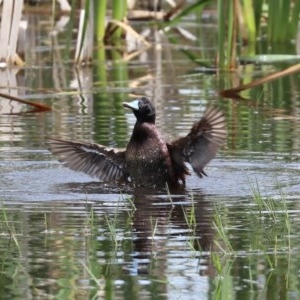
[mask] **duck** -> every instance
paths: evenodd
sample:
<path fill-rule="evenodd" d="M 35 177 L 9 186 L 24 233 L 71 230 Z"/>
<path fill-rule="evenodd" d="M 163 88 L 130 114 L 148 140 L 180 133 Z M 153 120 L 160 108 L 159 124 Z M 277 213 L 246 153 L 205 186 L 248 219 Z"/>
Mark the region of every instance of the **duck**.
<path fill-rule="evenodd" d="M 220 110 L 212 106 L 208 107 L 200 120 L 194 124 L 187 135 L 170 142 L 165 141 L 155 124 L 156 118 L 156 112 L 154 104 L 146 97 L 141 97 L 130 102 L 124 102 L 123 106 L 131 110 L 135 116 L 136 120 L 131 137 L 125 149 L 110 148 L 99 144 L 86 142 L 65 140 L 51 137 L 47 139 L 48 149 L 66 166 L 73 170 L 82 172 L 93 177 L 97 177 L 100 181 L 107 182 L 113 181 L 123 184 L 132 184 L 136 187 L 152 188 L 185 186 L 187 176 L 192 174 L 186 163 L 190 164 L 197 176 L 201 178 L 206 175 L 204 168 L 215 156 L 218 151 L 223 145 L 227 136 L 226 121 L 224 113 Z"/>

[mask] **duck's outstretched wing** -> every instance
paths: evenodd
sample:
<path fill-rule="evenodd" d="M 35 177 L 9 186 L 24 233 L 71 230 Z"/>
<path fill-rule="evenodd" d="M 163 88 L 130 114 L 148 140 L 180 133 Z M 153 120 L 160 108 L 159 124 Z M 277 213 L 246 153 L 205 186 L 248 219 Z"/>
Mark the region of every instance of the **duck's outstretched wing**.
<path fill-rule="evenodd" d="M 118 150 L 105 147 L 97 144 L 89 143 L 74 142 L 70 141 L 53 138 L 48 138 L 47 142 L 49 149 L 53 154 L 58 156 L 60 161 L 72 170 L 79 171 L 91 176 L 96 177 L 103 181 L 122 180 L 126 181 L 128 179 L 128 175 L 125 164 L 125 150 Z"/>
<path fill-rule="evenodd" d="M 209 107 L 205 112 L 201 120 L 193 125 L 189 134 L 185 137 L 179 139 L 172 142 L 170 147 L 169 147 L 173 160 L 179 162 L 183 160 L 190 163 L 196 173 L 200 177 L 206 175 L 203 169 L 207 164 L 216 154 L 225 141 L 227 136 L 226 121 L 223 112 L 213 107 Z"/>

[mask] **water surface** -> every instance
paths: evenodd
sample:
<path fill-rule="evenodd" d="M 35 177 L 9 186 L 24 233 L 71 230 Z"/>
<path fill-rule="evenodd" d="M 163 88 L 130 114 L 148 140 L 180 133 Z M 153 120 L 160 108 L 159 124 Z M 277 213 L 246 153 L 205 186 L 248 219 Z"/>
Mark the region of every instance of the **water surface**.
<path fill-rule="evenodd" d="M 299 75 L 297 74 L 243 94 L 246 100 L 221 99 L 219 91 L 237 81 L 235 74 L 204 72 L 182 52 L 162 38 L 162 47 L 153 47 L 129 61 L 113 58 L 115 53 L 109 53 L 104 61 L 96 60 L 92 67 L 75 68 L 63 55 L 65 30 L 56 35 L 58 44 L 49 44 L 48 30 L 44 27 L 44 32 L 26 53 L 27 63 L 25 69 L 15 74 L 15 70 L 0 70 L 2 78 L 9 78 L 11 90 L 20 97 L 44 103 L 52 107 L 52 112 L 31 113 L 22 105 L 0 98 L 0 188 L 1 192 L 0 243 L 1 262 L 0 281 L 0 299 L 36 298 L 81 299 L 182 299 L 276 299 L 299 299 L 299 293 L 299 175 L 300 162 L 299 123 Z M 226 144 L 206 169 L 208 176 L 200 180 L 195 174 L 188 178 L 186 187 L 176 193 L 169 194 L 165 191 L 139 191 L 128 187 L 102 183 L 97 180 L 63 167 L 48 151 L 45 142 L 47 135 L 77 140 L 93 141 L 112 147 L 125 147 L 135 122 L 134 116 L 121 105 L 134 94 L 152 97 L 157 109 L 157 125 L 168 140 L 185 135 L 209 105 L 216 105 L 226 113 L 229 134 Z M 255 78 L 267 70 L 265 66 L 249 66 L 241 69 L 240 83 L 246 75 Z M 209 52 L 213 53 L 214 45 L 204 45 Z M 194 23 L 188 22 L 185 26 L 193 31 Z M 153 41 L 158 33 L 153 31 Z M 1 92 L 10 92 L 5 87 Z"/>

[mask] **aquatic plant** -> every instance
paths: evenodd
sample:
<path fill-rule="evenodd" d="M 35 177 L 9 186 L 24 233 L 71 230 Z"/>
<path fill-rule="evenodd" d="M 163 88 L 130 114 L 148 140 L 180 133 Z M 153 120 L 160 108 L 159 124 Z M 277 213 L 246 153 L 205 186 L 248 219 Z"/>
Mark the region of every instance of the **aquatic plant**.
<path fill-rule="evenodd" d="M 229 238 L 227 230 L 225 224 L 226 218 L 223 218 L 223 210 L 220 205 L 216 205 L 214 211 L 214 220 L 213 224 L 215 229 L 218 234 L 218 237 L 222 240 L 222 244 L 217 240 L 219 239 L 215 239 L 215 243 L 220 250 L 225 254 L 235 254 L 235 252 Z"/>
<path fill-rule="evenodd" d="M 275 199 L 271 197 L 266 196 L 262 196 L 260 188 L 256 180 L 255 185 L 251 184 L 250 186 L 252 191 L 253 197 L 254 206 L 257 210 L 252 212 L 254 216 L 261 225 L 264 226 L 264 230 L 262 232 L 270 239 L 264 239 L 271 242 L 274 247 L 274 251 L 281 251 L 283 247 L 285 249 L 291 250 L 291 222 L 289 213 L 287 205 L 287 201 L 284 193 L 282 188 L 278 182 L 279 199 Z M 277 236 L 281 236 L 279 244 Z M 267 251 L 268 244 L 269 243 L 265 244 Z M 268 223 L 272 222 L 271 227 Z M 269 227 L 269 230 L 265 229 Z"/>
<path fill-rule="evenodd" d="M 192 193 L 190 194 L 191 200 L 191 205 L 186 207 L 182 206 L 181 205 L 182 209 L 187 228 L 189 229 L 188 238 L 187 243 L 191 251 L 193 252 L 194 256 L 198 253 L 199 250 L 201 250 L 201 246 L 199 241 L 199 237 L 197 235 L 197 226 L 200 226 L 197 223 L 195 207 L 195 202 L 193 194 Z"/>
<path fill-rule="evenodd" d="M 13 242 L 16 247 L 21 257 L 22 253 L 20 245 L 17 237 L 17 233 L 15 229 L 14 222 L 10 220 L 9 220 L 7 215 L 6 210 L 2 203 L 1 204 L 0 210 L 2 213 L 2 218 L 0 218 L 0 224 L 2 228 L 2 234 L 8 234 L 10 241 L 14 241 Z"/>
<path fill-rule="evenodd" d="M 119 225 L 118 217 L 119 211 L 119 205 L 116 206 L 115 211 L 113 216 L 111 216 L 107 214 L 105 214 L 105 218 L 108 230 L 108 233 L 113 244 L 114 245 L 113 252 L 116 253 L 119 248 L 122 247 L 122 243 L 124 242 L 124 237 L 129 230 L 130 232 L 131 226 L 132 228 L 134 214 L 136 210 L 135 204 L 129 196 L 121 194 L 120 200 L 121 198 L 123 202 L 124 201 L 130 203 L 130 207 L 127 211 L 128 217 L 127 217 L 125 226 L 123 231 L 121 232 L 118 231 Z"/>

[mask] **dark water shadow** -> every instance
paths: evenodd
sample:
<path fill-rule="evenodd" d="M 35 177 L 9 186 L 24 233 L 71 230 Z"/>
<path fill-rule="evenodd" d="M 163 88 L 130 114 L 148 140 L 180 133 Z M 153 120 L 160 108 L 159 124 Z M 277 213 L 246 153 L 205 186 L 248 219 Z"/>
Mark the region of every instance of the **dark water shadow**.
<path fill-rule="evenodd" d="M 88 182 L 71 182 L 55 184 L 51 187 L 55 191 L 62 191 L 62 190 L 67 193 L 68 192 L 80 194 L 131 194 L 134 190 L 131 186 L 127 185 L 120 185 L 112 183 L 107 183 L 95 181 L 92 181 Z"/>
<path fill-rule="evenodd" d="M 75 193 L 82 194 L 117 194 L 142 195 L 142 196 L 147 195 L 166 195 L 170 194 L 175 195 L 180 195 L 184 196 L 186 192 L 185 186 L 179 186 L 175 188 L 169 189 L 168 187 L 159 189 L 139 188 L 135 188 L 134 186 L 127 184 L 122 184 L 111 182 L 88 181 L 90 182 L 68 182 L 53 184 L 52 189 L 55 191 L 62 191 Z"/>

